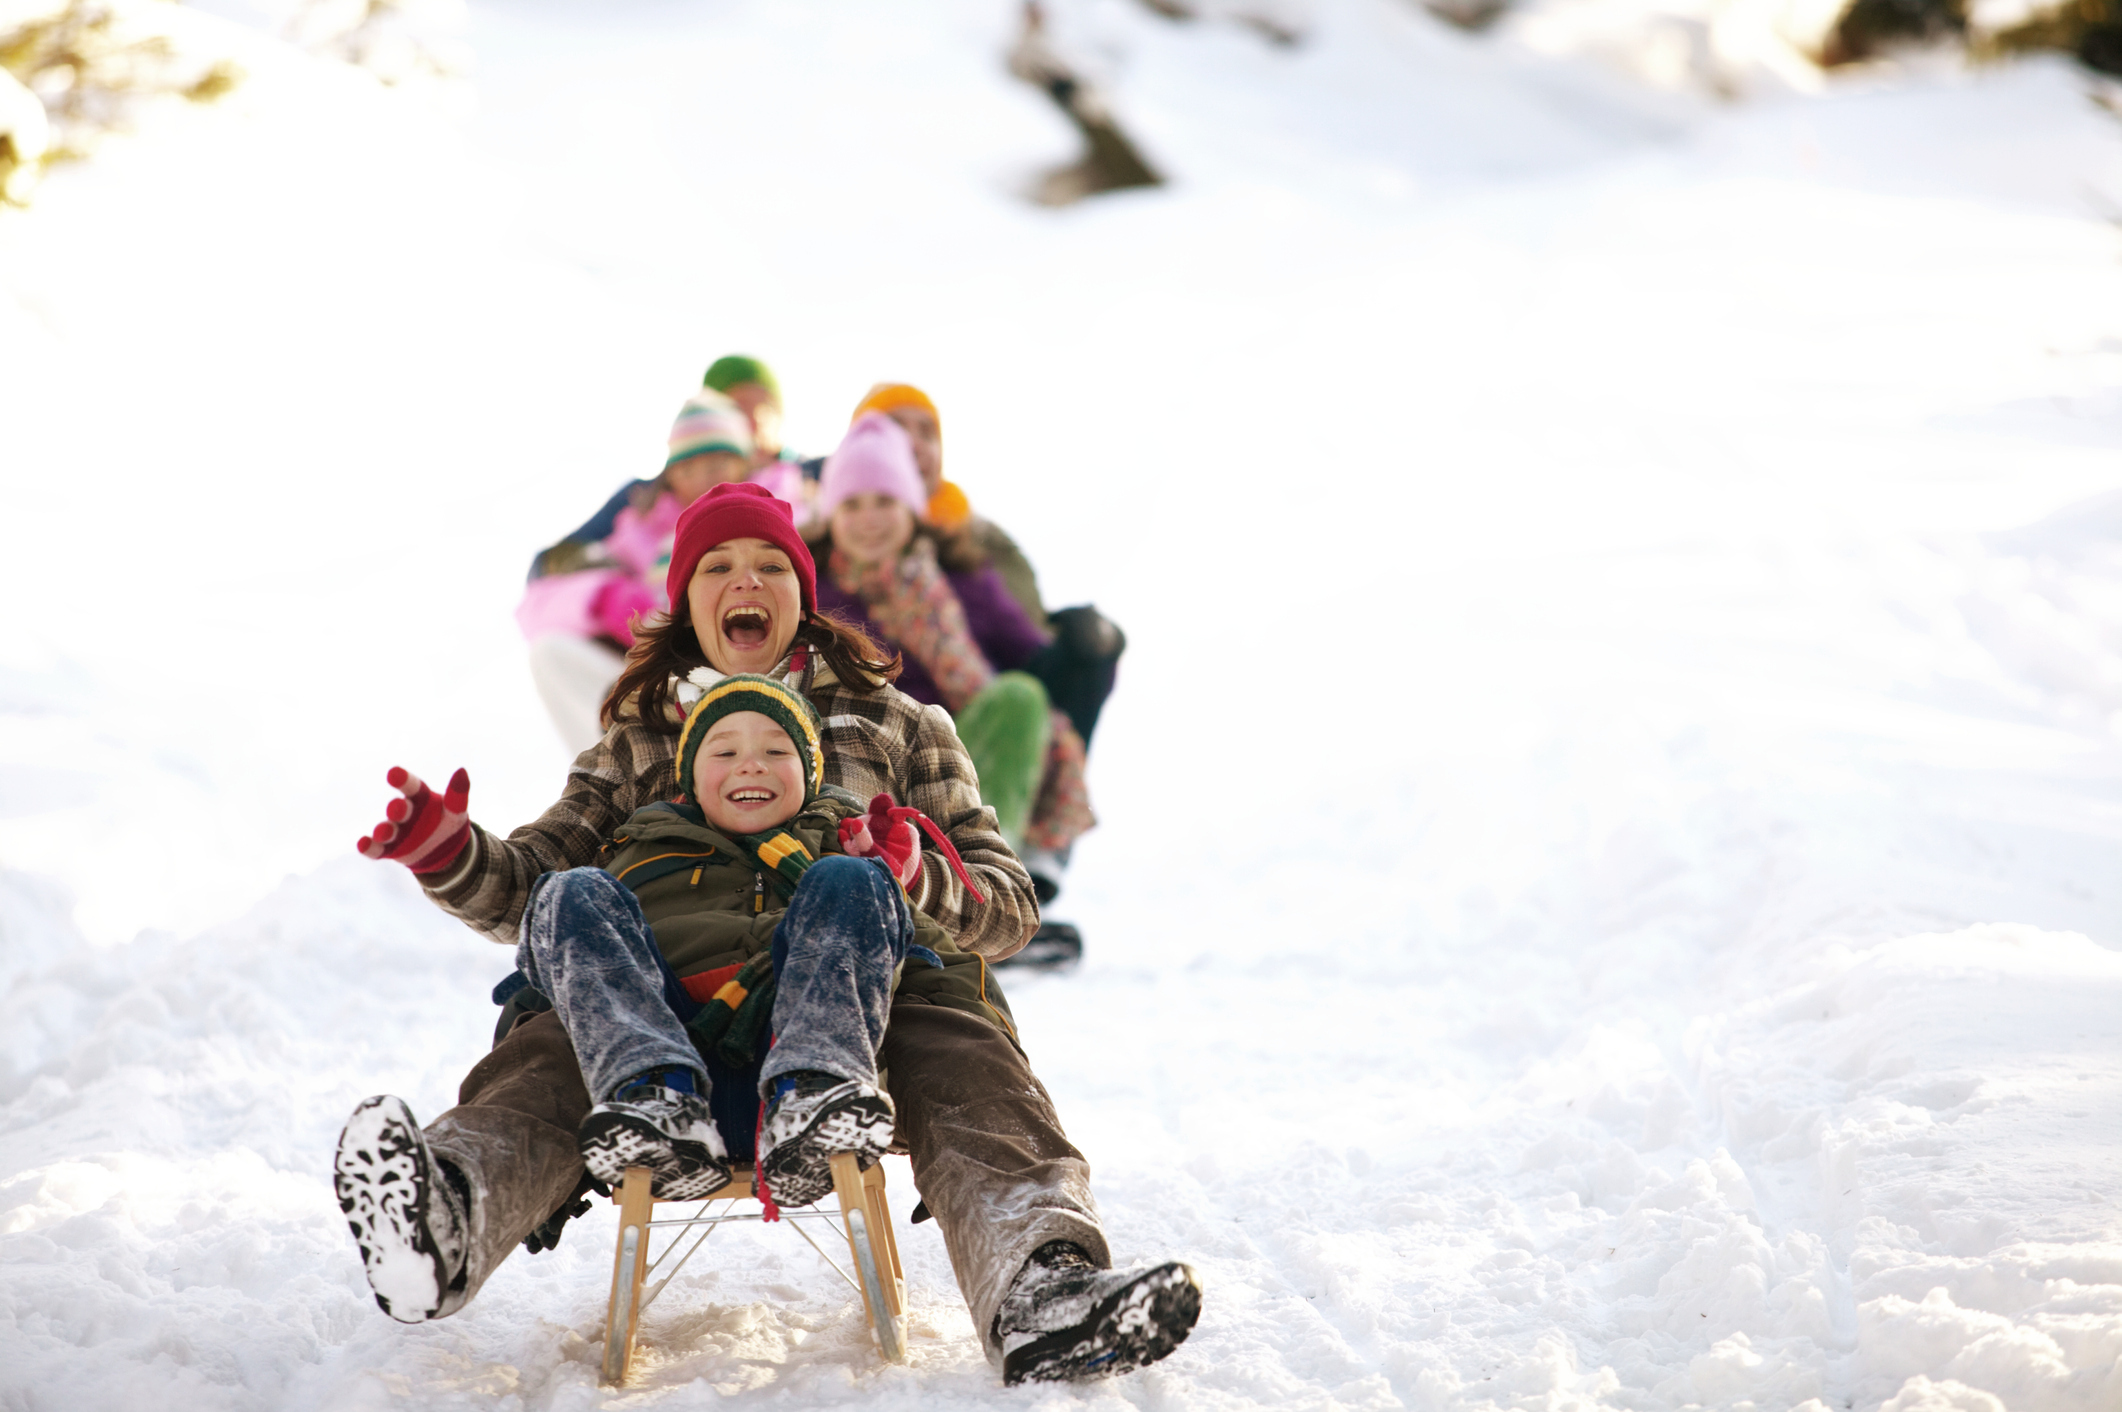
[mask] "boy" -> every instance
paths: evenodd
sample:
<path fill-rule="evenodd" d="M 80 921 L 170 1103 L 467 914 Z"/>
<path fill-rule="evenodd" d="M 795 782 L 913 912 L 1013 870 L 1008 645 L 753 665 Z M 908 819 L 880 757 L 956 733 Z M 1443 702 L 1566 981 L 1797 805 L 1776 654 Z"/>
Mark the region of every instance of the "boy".
<path fill-rule="evenodd" d="M 584 1163 L 600 1181 L 615 1182 L 633 1164 L 656 1170 L 658 1195 L 681 1200 L 727 1182 L 732 1149 L 740 1161 L 756 1147 L 762 1183 L 778 1204 L 808 1205 L 831 1189 L 830 1156 L 852 1150 L 871 1166 L 891 1142 L 894 1115 L 873 1063 L 898 976 L 910 953 L 917 968 L 948 971 L 946 954 L 977 973 L 980 963 L 907 903 L 902 887 L 917 865 L 912 810 L 893 810 L 882 796 L 866 817 L 853 797 L 822 792 L 821 727 L 808 701 L 778 680 L 738 674 L 712 684 L 693 708 L 679 741 L 678 770 L 691 799 L 639 809 L 616 833 L 601 862 L 636 901 L 656 942 L 657 969 L 636 968 L 635 989 L 659 986 L 674 1019 L 648 1040 L 636 1012 L 662 1017 L 644 995 L 599 994 L 628 1013 L 599 1025 L 600 1012 L 564 1015 L 593 1094 L 608 1092 L 578 1133 Z M 560 985 L 578 941 L 554 947 L 555 914 L 526 933 L 522 971 L 540 990 Z M 1008 1031 L 1006 1012 L 984 1004 L 985 1015 Z"/>

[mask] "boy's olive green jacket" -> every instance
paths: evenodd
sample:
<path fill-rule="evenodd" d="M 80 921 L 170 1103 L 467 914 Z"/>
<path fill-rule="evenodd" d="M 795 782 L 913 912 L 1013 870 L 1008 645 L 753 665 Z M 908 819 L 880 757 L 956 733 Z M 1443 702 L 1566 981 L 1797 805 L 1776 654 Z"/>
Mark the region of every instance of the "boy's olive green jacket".
<path fill-rule="evenodd" d="M 735 967 L 767 949 L 787 907 L 745 850 L 684 805 L 654 804 L 633 812 L 602 847 L 597 862 L 633 891 L 663 955 L 680 979 Z M 965 1011 L 996 1025 L 1021 1049 L 1008 1005 L 984 958 L 960 949 L 940 925 L 909 904 L 916 930 L 911 944 L 931 951 L 943 964 L 935 967 L 911 952 L 896 978 L 895 999 L 910 999 Z M 861 802 L 830 786 L 825 794 L 782 827 L 801 841 L 815 859 L 838 853 L 837 822 L 864 812 Z"/>

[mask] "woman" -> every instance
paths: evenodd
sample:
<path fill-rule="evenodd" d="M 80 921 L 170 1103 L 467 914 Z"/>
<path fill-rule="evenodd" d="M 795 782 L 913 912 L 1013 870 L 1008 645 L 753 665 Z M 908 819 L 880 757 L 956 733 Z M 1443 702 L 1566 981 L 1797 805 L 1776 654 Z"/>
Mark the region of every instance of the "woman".
<path fill-rule="evenodd" d="M 904 891 L 966 951 L 1002 957 L 1021 945 L 1038 920 L 1029 878 L 988 821 L 965 752 L 940 709 L 922 707 L 889 685 L 897 664 L 860 633 L 818 612 L 814 565 L 786 505 L 755 485 L 717 486 L 679 517 L 667 583 L 671 609 L 643 626 L 624 673 L 605 702 L 606 735 L 576 761 L 560 801 L 504 840 L 470 823 L 463 771 L 440 796 L 400 770 L 391 779 L 403 791 L 362 852 L 406 864 L 439 905 L 492 939 L 515 945 L 538 877 L 593 863 L 611 831 L 638 806 L 673 796 L 683 701 L 731 673 L 763 673 L 796 687 L 824 721 L 825 783 L 864 797 L 887 791 L 939 824 L 987 900 L 980 904 L 938 854 L 924 852 Z M 1083 1162 L 1011 1034 L 966 1010 L 901 994 L 893 1000 L 878 1058 L 923 1201 L 941 1226 L 956 1274 L 987 1352 L 1009 1382 L 1121 1372 L 1164 1356 L 1186 1336 L 1198 1311 L 1198 1288 L 1183 1264 L 1114 1272 Z M 387 1309 L 408 1322 L 461 1309 L 504 1257 L 576 1198 L 583 1175 L 576 1132 L 594 1105 L 564 1028 L 550 1011 L 521 1018 L 462 1082 L 459 1105 L 390 1147 L 403 1173 L 397 1230 L 406 1260 L 455 1260 L 432 1307 Z"/>
<path fill-rule="evenodd" d="M 778 476 L 776 491 L 788 489 L 776 463 L 763 470 L 755 468 L 752 423 L 741 406 L 719 391 L 707 387 L 687 400 L 670 429 L 666 464 L 656 477 L 625 486 L 582 527 L 535 557 L 517 620 L 529 643 L 533 681 L 568 750 L 579 754 L 601 738 L 600 705 L 623 667 L 636 617 L 665 608 L 662 583 L 679 514 L 714 485 Z"/>
<path fill-rule="evenodd" d="M 995 809 L 1004 838 L 1020 853 L 1047 901 L 1058 888 L 1061 858 L 1093 823 L 1084 776 L 1084 744 L 1068 716 L 1053 709 L 1042 681 L 1024 671 L 1052 641 L 1027 616 L 992 563 L 964 536 L 943 537 L 918 521 L 929 502 L 909 437 L 894 419 L 872 411 L 859 417 L 824 468 L 817 501 L 826 529 L 809 547 L 821 566 L 818 601 L 827 612 L 885 640 L 904 660 L 898 688 L 914 699 L 949 709 L 976 767 L 984 800 Z"/>

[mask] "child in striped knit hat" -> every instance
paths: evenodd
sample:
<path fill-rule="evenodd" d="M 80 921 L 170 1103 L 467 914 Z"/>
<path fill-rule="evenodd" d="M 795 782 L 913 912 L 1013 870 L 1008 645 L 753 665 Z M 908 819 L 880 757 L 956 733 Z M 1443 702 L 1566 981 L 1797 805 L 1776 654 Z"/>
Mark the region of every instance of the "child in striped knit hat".
<path fill-rule="evenodd" d="M 534 558 L 530 579 L 515 617 L 531 648 L 532 677 L 569 751 L 587 749 L 603 736 L 600 703 L 622 669 L 636 620 L 668 607 L 663 588 L 676 524 L 682 512 L 714 486 L 753 477 L 750 423 L 737 403 L 711 387 L 688 397 L 670 428 L 665 465 L 657 475 L 622 488 L 590 521 Z"/>
<path fill-rule="evenodd" d="M 672 427 L 668 440 L 668 458 L 661 478 L 682 509 L 715 485 L 745 480 L 752 472 L 753 444 L 750 421 L 737 403 L 721 392 L 704 387 L 687 399 Z"/>

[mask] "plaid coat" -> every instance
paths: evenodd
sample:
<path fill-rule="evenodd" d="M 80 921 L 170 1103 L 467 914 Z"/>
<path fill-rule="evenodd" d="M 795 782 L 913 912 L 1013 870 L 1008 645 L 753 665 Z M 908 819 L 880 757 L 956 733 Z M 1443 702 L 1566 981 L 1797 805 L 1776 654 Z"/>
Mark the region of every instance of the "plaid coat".
<path fill-rule="evenodd" d="M 1039 923 L 1038 908 L 1029 875 L 998 832 L 995 814 L 981 802 L 972 762 L 943 709 L 917 703 L 888 685 L 865 693 L 842 685 L 820 658 L 812 654 L 808 665 L 788 678 L 815 706 L 825 725 L 825 780 L 864 799 L 883 791 L 930 816 L 951 840 L 988 900 L 976 903 L 939 854 L 924 850 L 920 875 L 908 890 L 913 904 L 948 930 L 961 948 L 998 960 L 1019 951 Z M 675 762 L 678 736 L 650 731 L 624 712 L 600 743 L 576 758 L 561 798 L 538 819 L 501 838 L 474 824 L 464 853 L 451 867 L 418 879 L 442 908 L 496 942 L 515 946 L 531 885 L 543 872 L 595 865 L 600 847 L 637 808 L 678 795 Z"/>

